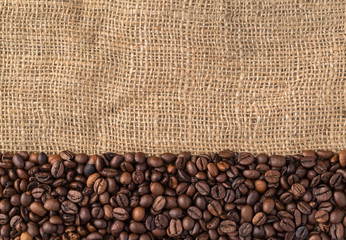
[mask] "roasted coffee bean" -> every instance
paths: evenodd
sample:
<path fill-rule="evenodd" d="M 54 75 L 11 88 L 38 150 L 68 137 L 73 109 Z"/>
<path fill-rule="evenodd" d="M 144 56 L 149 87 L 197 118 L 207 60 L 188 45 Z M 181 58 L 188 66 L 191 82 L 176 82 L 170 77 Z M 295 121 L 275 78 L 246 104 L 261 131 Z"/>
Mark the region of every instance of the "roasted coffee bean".
<path fill-rule="evenodd" d="M 76 204 L 68 200 L 66 201 L 65 201 L 61 203 L 61 207 L 62 211 L 68 214 L 76 214 L 78 212 L 78 208 Z"/>
<path fill-rule="evenodd" d="M 167 201 L 165 197 L 163 196 L 157 196 L 159 197 L 155 198 L 154 203 L 153 201 L 152 207 L 155 212 L 160 212 L 166 205 Z"/>
<path fill-rule="evenodd" d="M 269 183 L 278 183 L 279 181 L 280 176 L 280 172 L 276 170 L 269 170 L 265 172 L 265 180 Z"/>
<path fill-rule="evenodd" d="M 305 191 L 306 191 L 304 186 L 303 185 L 299 183 L 296 183 L 292 185 L 291 188 L 291 192 L 292 192 L 294 196 L 298 197 L 302 197 L 305 193 Z"/>
<path fill-rule="evenodd" d="M 183 231 L 183 229 L 181 221 L 178 219 L 171 219 L 170 223 L 167 230 L 167 235 L 170 237 L 177 237 L 181 235 Z"/>
<path fill-rule="evenodd" d="M 52 176 L 56 178 L 60 178 L 63 175 L 64 171 L 64 163 L 63 165 L 62 161 L 58 161 L 54 162 L 54 163 L 51 168 L 51 172 Z"/>
<path fill-rule="evenodd" d="M 315 216 L 316 222 L 321 223 L 326 223 L 329 219 L 329 215 L 327 211 L 322 210 L 318 210 L 315 214 Z"/>
<path fill-rule="evenodd" d="M 224 199 L 226 196 L 226 192 L 225 188 L 220 184 L 219 184 L 215 185 L 215 186 L 211 188 L 211 195 L 214 199 L 219 200 Z"/>
<path fill-rule="evenodd" d="M 314 166 L 316 163 L 316 157 L 306 156 L 307 157 L 303 157 L 301 160 L 301 165 L 306 168 L 310 168 Z"/>
<path fill-rule="evenodd" d="M 83 197 L 82 193 L 78 191 L 74 190 L 70 190 L 67 195 L 67 198 L 71 201 L 75 203 L 78 203 L 82 201 Z"/>
<path fill-rule="evenodd" d="M 119 207 L 117 207 L 113 209 L 112 214 L 114 218 L 118 220 L 123 221 L 127 220 L 129 218 L 129 214 L 127 210 L 123 208 Z"/>
<path fill-rule="evenodd" d="M 269 165 L 271 165 L 271 166 L 276 168 L 280 168 L 286 165 L 286 160 L 284 156 L 276 155 L 274 155 L 269 158 Z"/>
<path fill-rule="evenodd" d="M 198 181 L 195 185 L 196 190 L 202 195 L 205 196 L 209 194 L 210 192 L 210 188 L 208 184 L 206 182 L 202 181 Z"/>
<path fill-rule="evenodd" d="M 247 237 L 247 236 L 251 235 L 253 228 L 253 226 L 249 223 L 244 223 L 240 226 L 239 231 L 239 236 L 243 237 Z"/>
<path fill-rule="evenodd" d="M 295 227 L 295 225 L 293 221 L 294 220 L 292 220 L 288 218 L 285 218 L 280 221 L 280 226 L 284 231 L 289 232 L 294 231 Z"/>
<path fill-rule="evenodd" d="M 323 202 L 321 201 L 326 201 L 330 200 L 330 199 L 332 196 L 332 191 L 330 190 L 331 189 L 325 186 L 321 186 L 323 187 L 318 188 L 315 193 L 316 198 L 317 200 Z"/>
<path fill-rule="evenodd" d="M 58 211 L 60 208 L 60 202 L 56 199 L 52 198 L 47 200 L 46 201 L 44 204 L 44 208 L 48 211 Z"/>
<path fill-rule="evenodd" d="M 253 163 L 254 162 L 254 158 L 252 154 L 248 153 L 240 153 L 238 156 L 237 160 L 240 164 L 245 165 L 249 165 Z"/>
<path fill-rule="evenodd" d="M 225 234 L 231 234 L 235 232 L 237 228 L 237 224 L 233 221 L 229 220 L 225 220 L 221 222 L 220 221 L 219 231 Z"/>
<path fill-rule="evenodd" d="M 192 218 L 198 220 L 202 218 L 202 213 L 200 209 L 194 206 L 192 206 L 187 209 L 187 214 Z"/>
<path fill-rule="evenodd" d="M 213 200 L 208 204 L 207 208 L 210 213 L 214 216 L 220 216 L 222 213 L 222 207 L 219 201 Z"/>
<path fill-rule="evenodd" d="M 255 226 L 259 226 L 264 225 L 264 224 L 266 221 L 266 217 L 265 213 L 261 212 L 259 212 L 253 217 L 252 222 Z"/>
<path fill-rule="evenodd" d="M 162 229 L 167 227 L 169 223 L 169 219 L 166 215 L 162 214 L 158 214 L 155 218 L 155 224 L 157 228 L 161 228 Z"/>
<path fill-rule="evenodd" d="M 309 233 L 308 229 L 304 226 L 300 226 L 299 229 L 298 227 L 295 233 L 295 237 L 299 240 L 302 240 L 307 239 Z"/>

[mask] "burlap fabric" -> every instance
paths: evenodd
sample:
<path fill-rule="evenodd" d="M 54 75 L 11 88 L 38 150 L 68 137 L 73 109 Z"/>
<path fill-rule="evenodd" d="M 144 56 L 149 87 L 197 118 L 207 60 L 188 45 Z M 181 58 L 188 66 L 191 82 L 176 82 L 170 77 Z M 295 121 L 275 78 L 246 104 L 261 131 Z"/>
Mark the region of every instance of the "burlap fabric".
<path fill-rule="evenodd" d="M 116 1 L 107 0 L 46 1 L 32 0 L 28 1 L 0 0 L 0 115 L 0 150 L 21 150 L 55 152 L 65 148 L 78 152 L 97 153 L 107 151 L 143 151 L 148 153 L 175 152 L 186 150 L 196 153 L 218 151 L 226 148 L 241 151 L 261 152 L 289 154 L 305 149 L 323 149 L 338 150 L 346 147 L 345 64 L 345 0 L 319 1 L 171 1 L 161 0 L 139 1 L 134 0 Z"/>

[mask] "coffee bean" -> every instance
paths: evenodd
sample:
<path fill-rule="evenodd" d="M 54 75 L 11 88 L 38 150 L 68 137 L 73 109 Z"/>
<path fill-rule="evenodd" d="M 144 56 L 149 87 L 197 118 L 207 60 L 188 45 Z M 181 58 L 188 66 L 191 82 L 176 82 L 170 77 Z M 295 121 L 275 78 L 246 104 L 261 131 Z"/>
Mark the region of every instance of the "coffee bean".
<path fill-rule="evenodd" d="M 330 199 L 332 196 L 332 191 L 327 187 L 323 186 L 319 188 L 318 188 L 315 193 L 316 198 L 317 200 L 323 202 L 321 201 L 326 201 L 330 200 Z"/>
<path fill-rule="evenodd" d="M 343 150 L 339 152 L 339 162 L 341 166 L 341 167 L 345 168 L 346 166 L 346 150 Z"/>
<path fill-rule="evenodd" d="M 208 195 L 210 192 L 210 188 L 208 184 L 206 182 L 202 181 L 198 181 L 195 185 L 195 187 L 200 194 L 204 196 Z"/>
<path fill-rule="evenodd" d="M 159 228 L 163 229 L 167 227 L 169 223 L 169 220 L 167 216 L 163 214 L 158 214 L 155 218 L 155 224 L 157 228 Z"/>
<path fill-rule="evenodd" d="M 331 224 L 330 229 L 331 238 L 334 239 L 343 239 L 344 237 L 344 226 L 340 223 L 336 224 Z"/>
<path fill-rule="evenodd" d="M 242 237 L 246 237 L 250 235 L 252 233 L 253 227 L 250 223 L 244 223 L 240 226 L 239 231 L 239 235 Z"/>
<path fill-rule="evenodd" d="M 72 152 L 67 150 L 60 152 L 60 154 L 59 154 L 62 159 L 65 160 L 72 160 L 75 156 L 76 155 Z"/>
<path fill-rule="evenodd" d="M 311 212 L 311 206 L 307 203 L 303 201 L 299 201 L 301 202 L 298 202 L 297 207 L 299 211 L 303 214 L 310 214 Z"/>
<path fill-rule="evenodd" d="M 297 197 L 301 197 L 305 194 L 305 190 L 306 191 L 304 186 L 302 184 L 296 183 L 292 185 L 291 188 L 291 192 Z"/>
<path fill-rule="evenodd" d="M 301 160 L 301 165 L 306 168 L 310 168 L 314 166 L 316 163 L 316 159 L 315 157 L 307 156 L 305 158 L 304 156 Z"/>
<path fill-rule="evenodd" d="M 78 212 L 78 208 L 76 204 L 71 201 L 67 200 L 68 201 L 65 201 L 61 203 L 61 207 L 62 211 L 68 214 L 76 214 Z"/>
<path fill-rule="evenodd" d="M 298 227 L 295 233 L 296 238 L 299 240 L 303 240 L 307 239 L 309 233 L 308 229 L 304 226 L 299 226 L 301 227 Z"/>
<path fill-rule="evenodd" d="M 148 167 L 149 166 L 154 168 L 158 168 L 162 166 L 163 166 L 163 159 L 159 157 L 149 157 L 147 160 Z"/>
<path fill-rule="evenodd" d="M 13 164 L 16 168 L 21 169 L 23 169 L 25 167 L 25 163 L 23 157 L 21 155 L 17 154 L 15 154 L 12 159 Z"/>
<path fill-rule="evenodd" d="M 214 216 L 220 216 L 222 213 L 222 207 L 219 201 L 212 200 L 208 205 L 207 208 L 210 213 Z"/>
<path fill-rule="evenodd" d="M 275 203 L 273 199 L 272 198 L 268 198 L 265 200 L 264 201 L 262 205 L 263 212 L 267 214 L 270 214 L 273 210 L 275 206 Z"/>
<path fill-rule="evenodd" d="M 202 213 L 200 209 L 194 206 L 192 206 L 187 209 L 187 214 L 192 218 L 198 220 L 202 218 Z"/>
<path fill-rule="evenodd" d="M 39 216 L 42 217 L 47 213 L 47 210 L 44 208 L 42 203 L 40 202 L 34 201 L 36 202 L 31 203 L 30 207 L 30 211 Z"/>
<path fill-rule="evenodd" d="M 107 183 L 106 179 L 100 178 L 98 178 L 94 183 L 93 188 L 95 193 L 100 194 L 104 193 L 106 191 L 107 187 Z"/>
<path fill-rule="evenodd" d="M 279 182 L 280 174 L 280 172 L 276 170 L 269 170 L 265 172 L 265 180 L 269 183 L 275 183 Z"/>
<path fill-rule="evenodd" d="M 114 218 L 118 220 L 123 221 L 127 220 L 129 218 L 129 214 L 127 210 L 123 208 L 119 207 L 117 207 L 113 209 L 112 214 Z"/>
<path fill-rule="evenodd" d="M 316 222 L 321 223 L 326 223 L 329 219 L 329 215 L 327 211 L 322 210 L 318 210 L 315 214 L 315 216 Z"/>
<path fill-rule="evenodd" d="M 280 168 L 286 165 L 286 160 L 284 156 L 276 155 L 274 155 L 269 158 L 269 165 L 271 165 L 271 166 L 276 168 Z"/>
<path fill-rule="evenodd" d="M 224 187 L 220 184 L 218 184 L 214 186 L 211 189 L 211 195 L 214 199 L 219 200 L 224 199 L 226 196 L 226 191 Z"/>
<path fill-rule="evenodd" d="M 253 163 L 254 162 L 254 158 L 252 154 L 248 153 L 240 153 L 238 156 L 237 160 L 240 164 L 245 165 L 249 165 Z"/>
<path fill-rule="evenodd" d="M 78 203 L 82 201 L 83 197 L 82 193 L 78 191 L 74 190 L 70 190 L 67 195 L 67 197 L 71 202 Z"/>
<path fill-rule="evenodd" d="M 219 231 L 225 234 L 231 234 L 235 232 L 237 228 L 236 229 L 237 224 L 233 221 L 229 220 L 225 220 L 220 222 Z"/>
<path fill-rule="evenodd" d="M 181 235 L 183 231 L 183 229 L 181 221 L 178 219 L 171 219 L 170 223 L 167 230 L 167 235 L 170 237 L 177 237 Z"/>
<path fill-rule="evenodd" d="M 264 212 L 259 212 L 253 217 L 252 222 L 255 226 L 260 226 L 265 224 L 266 220 L 266 216 Z"/>
<path fill-rule="evenodd" d="M 58 211 L 60 208 L 60 202 L 56 199 L 52 198 L 47 200 L 46 201 L 44 204 L 44 208 L 48 211 Z"/>
<path fill-rule="evenodd" d="M 295 230 L 295 226 L 294 222 L 290 219 L 289 218 L 285 218 L 280 221 L 280 226 L 284 231 L 289 232 L 293 231 Z"/>
<path fill-rule="evenodd" d="M 63 165 L 62 161 L 58 161 L 54 162 L 54 163 L 51 168 L 51 172 L 52 176 L 56 178 L 60 178 L 63 175 L 64 171 L 64 163 Z"/>
<path fill-rule="evenodd" d="M 334 188 L 335 187 L 339 186 L 342 182 L 343 176 L 339 173 L 334 174 L 332 177 L 331 177 L 329 181 L 329 185 Z"/>
<path fill-rule="evenodd" d="M 160 212 L 166 205 L 167 201 L 165 197 L 163 196 L 160 196 L 156 197 L 152 205 L 153 210 L 156 212 Z"/>

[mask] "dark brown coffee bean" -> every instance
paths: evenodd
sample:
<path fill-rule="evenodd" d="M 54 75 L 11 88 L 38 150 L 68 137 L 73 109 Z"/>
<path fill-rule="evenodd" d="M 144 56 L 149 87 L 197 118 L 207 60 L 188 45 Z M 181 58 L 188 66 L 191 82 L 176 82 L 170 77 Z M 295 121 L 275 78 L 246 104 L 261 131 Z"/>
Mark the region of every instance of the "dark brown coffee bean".
<path fill-rule="evenodd" d="M 279 182 L 280 176 L 280 172 L 276 170 L 269 170 L 265 172 L 265 180 L 269 183 L 275 183 Z"/>
<path fill-rule="evenodd" d="M 307 156 L 305 158 L 304 156 L 301 160 L 301 165 L 306 168 L 310 168 L 314 166 L 316 163 L 316 159 L 315 157 Z"/>
<path fill-rule="evenodd" d="M 291 188 L 291 192 L 292 192 L 294 196 L 298 197 L 302 197 L 305 193 L 305 191 L 306 191 L 304 186 L 302 184 L 296 183 L 292 185 Z"/>
<path fill-rule="evenodd" d="M 202 195 L 205 196 L 209 194 L 210 192 L 210 188 L 208 184 L 206 182 L 202 181 L 198 181 L 195 185 L 196 190 Z"/>
<path fill-rule="evenodd" d="M 248 153 L 240 153 L 238 156 L 237 160 L 240 164 L 245 165 L 249 165 L 253 163 L 254 162 L 254 158 L 252 154 Z"/>
<path fill-rule="evenodd" d="M 199 169 L 197 170 L 204 171 L 207 169 L 208 160 L 205 157 L 201 156 L 202 157 L 198 157 L 196 161 L 196 167 Z"/>
<path fill-rule="evenodd" d="M 243 237 L 247 237 L 247 236 L 251 235 L 253 228 L 253 226 L 249 223 L 244 223 L 240 226 L 239 231 L 239 236 Z"/>
<path fill-rule="evenodd" d="M 129 214 L 127 210 L 123 208 L 119 207 L 117 207 L 113 209 L 112 214 L 114 218 L 118 220 L 123 221 L 127 220 L 129 218 Z"/>
<path fill-rule="evenodd" d="M 327 211 L 322 210 L 318 210 L 315 214 L 315 216 L 316 222 L 320 223 L 324 223 L 328 222 L 329 218 L 329 215 Z"/>
<path fill-rule="evenodd" d="M 332 191 L 327 187 L 321 186 L 323 187 L 318 188 L 315 193 L 316 199 L 319 201 L 326 201 L 330 200 L 330 199 L 332 196 Z"/>
<path fill-rule="evenodd" d="M 181 221 L 178 219 L 172 219 L 171 218 L 170 223 L 167 230 L 167 235 L 170 237 L 177 237 L 181 235 L 183 231 L 183 229 Z"/>
<path fill-rule="evenodd" d="M 343 150 L 339 152 L 339 162 L 341 166 L 341 167 L 345 168 L 346 166 L 346 150 Z"/>
<path fill-rule="evenodd" d="M 220 216 L 222 213 L 222 207 L 219 201 L 213 200 L 208 204 L 207 208 L 210 213 L 214 216 Z"/>
<path fill-rule="evenodd" d="M 163 166 L 163 159 L 159 157 L 156 157 L 152 156 L 154 157 L 149 157 L 147 160 L 148 167 L 149 166 L 154 168 L 158 168 L 162 166 Z"/>
<path fill-rule="evenodd" d="M 30 207 L 30 211 L 39 216 L 42 217 L 47 213 L 47 210 L 44 208 L 42 203 L 40 202 L 34 201 L 36 202 L 31 203 Z"/>
<path fill-rule="evenodd" d="M 102 178 L 98 178 L 94 183 L 93 188 L 95 193 L 100 194 L 104 193 L 106 190 L 108 185 L 107 180 Z"/>
<path fill-rule="evenodd" d="M 59 154 L 62 159 L 65 160 L 72 160 L 75 156 L 76 155 L 72 152 L 67 150 L 60 152 L 60 154 Z"/>
<path fill-rule="evenodd" d="M 332 177 L 331 177 L 329 181 L 329 185 L 334 188 L 335 187 L 341 184 L 342 182 L 343 176 L 339 173 L 334 174 Z"/>
<path fill-rule="evenodd" d="M 44 204 L 44 208 L 48 211 L 58 211 L 60 208 L 60 202 L 57 200 L 53 198 L 46 200 L 46 202 Z"/>
<path fill-rule="evenodd" d="M 167 202 L 166 198 L 163 196 L 160 196 L 156 197 L 152 205 L 153 210 L 156 212 L 160 212 L 165 206 Z"/>
<path fill-rule="evenodd" d="M 19 169 L 23 169 L 25 167 L 25 163 L 23 157 L 21 155 L 17 154 L 16 153 L 13 157 L 12 161 L 14 166 Z"/>
<path fill-rule="evenodd" d="M 167 216 L 163 214 L 160 214 L 156 216 L 155 219 L 155 224 L 157 228 L 161 228 L 162 229 L 167 227 L 169 223 L 169 220 Z"/>
<path fill-rule="evenodd" d="M 231 234 L 235 232 L 237 228 L 237 224 L 233 221 L 229 220 L 225 220 L 220 222 L 219 231 L 225 234 Z"/>
<path fill-rule="evenodd" d="M 340 191 L 335 191 L 333 195 L 335 202 L 340 208 L 346 208 L 346 194 L 344 192 Z M 324 194 L 329 195 L 327 196 L 331 195 L 331 193 L 330 188 L 328 193 L 328 191 L 324 192 Z M 324 197 L 323 199 L 325 199 Z M 317 199 L 317 196 L 316 197 Z"/>
<path fill-rule="evenodd" d="M 307 239 L 309 233 L 308 229 L 304 226 L 300 226 L 299 229 L 298 227 L 295 233 L 295 237 L 299 240 L 303 240 Z"/>
<path fill-rule="evenodd" d="M 179 195 L 177 199 L 177 202 L 179 206 L 180 207 L 184 209 L 186 209 L 190 207 L 192 203 L 192 201 L 190 197 L 185 194 L 181 194 L 183 195 Z"/>
<path fill-rule="evenodd" d="M 252 222 L 255 226 L 259 226 L 264 225 L 266 221 L 266 217 L 265 213 L 261 212 L 259 212 L 253 217 Z"/>
<path fill-rule="evenodd" d="M 332 239 L 344 239 L 344 226 L 340 223 L 336 224 L 331 224 L 330 229 L 330 234 Z"/>
<path fill-rule="evenodd" d="M 132 179 L 135 184 L 142 184 L 144 182 L 145 178 L 143 172 L 139 170 L 137 170 L 133 172 L 132 175 Z"/>
<path fill-rule="evenodd" d="M 215 185 L 215 186 L 211 188 L 211 195 L 214 199 L 219 200 L 224 199 L 226 196 L 226 192 L 225 188 L 220 184 L 219 184 Z"/>
<path fill-rule="evenodd" d="M 284 156 L 276 155 L 274 155 L 269 158 L 269 165 L 271 165 L 271 166 L 276 168 L 280 168 L 286 165 L 286 160 Z"/>
<path fill-rule="evenodd" d="M 306 215 L 311 213 L 311 206 L 307 203 L 303 201 L 299 201 L 301 202 L 298 202 L 297 207 L 299 211 L 303 214 L 307 214 Z"/>
<path fill-rule="evenodd" d="M 202 218 L 202 213 L 200 209 L 194 206 L 192 206 L 188 208 L 187 213 L 191 218 L 198 220 Z"/>
<path fill-rule="evenodd" d="M 60 178 L 63 175 L 64 171 L 64 165 L 61 161 L 58 161 L 54 162 L 54 163 L 51 168 L 51 172 L 52 176 L 56 178 Z"/>
<path fill-rule="evenodd" d="M 76 204 L 68 200 L 66 201 L 65 201 L 61 203 L 61 207 L 62 211 L 68 214 L 76 214 L 78 212 L 78 208 Z"/>
<path fill-rule="evenodd" d="M 290 204 L 288 203 L 292 202 L 293 198 L 293 195 L 291 193 L 287 192 L 283 193 L 280 197 L 280 201 L 284 204 Z"/>
<path fill-rule="evenodd" d="M 295 230 L 295 226 L 294 222 L 290 219 L 289 218 L 285 218 L 280 221 L 280 226 L 283 230 L 287 232 L 291 232 Z"/>
<path fill-rule="evenodd" d="M 67 195 L 67 198 L 71 201 L 75 203 L 78 203 L 82 201 L 83 197 L 82 193 L 78 191 L 74 190 L 70 190 Z"/>

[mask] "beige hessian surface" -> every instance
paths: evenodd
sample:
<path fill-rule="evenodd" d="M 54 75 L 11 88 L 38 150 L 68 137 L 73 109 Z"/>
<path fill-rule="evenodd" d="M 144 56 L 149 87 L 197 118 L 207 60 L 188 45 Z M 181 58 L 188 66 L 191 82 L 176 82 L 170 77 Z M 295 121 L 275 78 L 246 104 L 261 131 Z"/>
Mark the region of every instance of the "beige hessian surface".
<path fill-rule="evenodd" d="M 277 153 L 296 153 L 303 149 L 323 149 L 338 150 L 346 147 L 345 14 L 345 4 L 344 0 L 326 1 L 173 1 L 160 0 L 140 1 L 131 0 L 123 1 L 90 0 L 70 1 L 0 1 L 0 150 L 19 150 L 55 152 L 64 149 L 70 149 L 77 152 L 98 153 L 106 151 L 143 151 L 148 153 L 175 152 L 186 150 L 196 153 L 218 151 L 226 148 L 241 151 Z"/>

